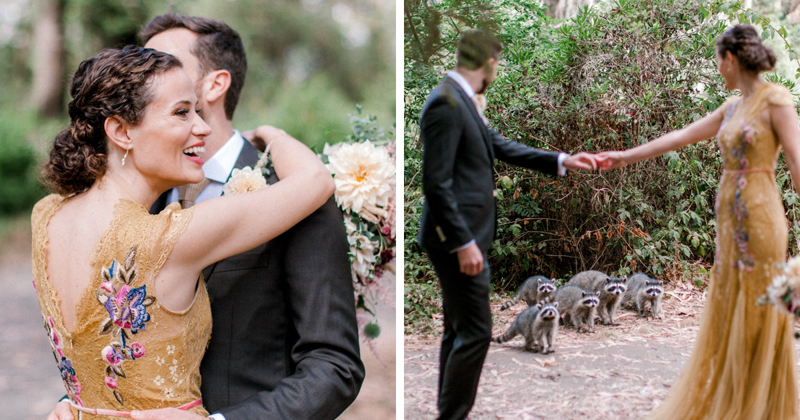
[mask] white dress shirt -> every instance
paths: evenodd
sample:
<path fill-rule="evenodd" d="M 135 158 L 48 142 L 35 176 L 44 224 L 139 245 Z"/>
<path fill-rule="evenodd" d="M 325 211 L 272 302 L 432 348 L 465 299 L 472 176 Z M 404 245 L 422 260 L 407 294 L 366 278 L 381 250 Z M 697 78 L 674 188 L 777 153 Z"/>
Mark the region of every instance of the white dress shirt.
<path fill-rule="evenodd" d="M 447 73 L 447 76 L 457 83 L 467 95 L 471 99 L 476 94 L 473 88 L 465 78 L 455 70 L 452 70 Z M 564 160 L 569 156 L 567 153 L 560 152 L 557 158 L 557 172 L 558 176 L 566 176 L 566 169 L 563 165 Z M 467 243 L 450 251 L 451 254 L 459 251 L 465 249 L 475 243 L 474 239 Z"/>
<path fill-rule="evenodd" d="M 209 160 L 204 163 L 202 168 L 206 179 L 211 181 L 199 194 L 195 200 L 196 204 L 211 198 L 222 196 L 223 186 L 227 181 L 237 161 L 246 140 L 241 135 L 236 129 L 233 134 L 229 139 Z M 173 187 L 167 199 L 167 204 L 178 201 L 178 189 Z"/>

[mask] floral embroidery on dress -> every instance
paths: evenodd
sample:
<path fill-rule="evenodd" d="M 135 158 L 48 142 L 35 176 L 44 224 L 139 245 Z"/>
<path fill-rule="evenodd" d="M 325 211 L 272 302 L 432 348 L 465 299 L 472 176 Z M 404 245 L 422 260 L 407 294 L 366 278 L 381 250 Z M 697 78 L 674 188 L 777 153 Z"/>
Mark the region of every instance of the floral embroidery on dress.
<path fill-rule="evenodd" d="M 51 347 L 64 384 L 69 398 L 76 404 L 83 406 L 83 403 L 80 397 L 81 386 L 76 376 L 76 371 L 74 370 L 72 361 L 64 356 L 62 348 L 62 340 L 55 328 L 54 322 L 51 317 L 47 317 L 44 321 L 44 326 L 50 340 Z"/>
<path fill-rule="evenodd" d="M 755 263 L 753 255 L 748 249 L 749 235 L 745 226 L 745 220 L 749 215 L 746 204 L 740 195 L 747 184 L 745 174 L 748 169 L 748 161 L 746 157 L 746 153 L 748 146 L 752 144 L 755 132 L 751 123 L 742 122 L 742 130 L 739 141 L 732 149 L 731 154 L 739 161 L 739 169 L 734 177 L 735 194 L 734 201 L 731 206 L 731 211 L 736 218 L 737 224 L 734 230 L 734 238 L 740 253 L 739 258 L 733 263 L 733 267 L 750 273 Z"/>
<path fill-rule="evenodd" d="M 124 405 L 124 400 L 117 388 L 117 377 L 126 378 L 123 366 L 124 359 L 135 360 L 144 356 L 146 352 L 144 346 L 137 342 L 131 342 L 131 334 L 136 334 L 146 328 L 145 323 L 152 319 L 146 308 L 155 302 L 154 296 L 147 296 L 146 285 L 135 288 L 131 287 L 137 278 L 136 253 L 137 248 L 133 247 L 129 252 L 122 267 L 113 259 L 110 268 L 102 267 L 103 282 L 100 287 L 95 293 L 99 302 L 107 311 L 110 316 L 102 323 L 99 335 L 110 335 L 115 338 L 119 337 L 119 341 L 113 341 L 101 350 L 101 357 L 107 364 L 105 372 L 105 384 L 112 390 L 115 397 L 120 404 Z"/>

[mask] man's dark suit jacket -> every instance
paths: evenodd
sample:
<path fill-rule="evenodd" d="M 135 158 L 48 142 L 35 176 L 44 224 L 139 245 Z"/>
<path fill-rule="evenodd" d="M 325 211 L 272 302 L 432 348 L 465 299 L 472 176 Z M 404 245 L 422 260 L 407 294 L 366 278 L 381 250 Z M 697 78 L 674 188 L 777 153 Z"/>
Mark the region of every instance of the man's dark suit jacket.
<path fill-rule="evenodd" d="M 324 206 L 282 235 L 254 249 L 218 262 L 203 270 L 210 298 L 213 322 L 212 336 L 201 366 L 203 402 L 210 413 L 221 412 L 228 420 L 263 419 L 334 419 L 351 404 L 359 392 L 365 373 L 360 359 L 351 272 L 347 255 L 348 246 L 341 213 L 332 197 Z M 258 159 L 257 150 L 246 141 L 235 167 L 254 166 Z M 154 205 L 150 212 L 163 210 L 167 197 L 165 193 Z M 266 223 L 270 214 L 263 214 Z"/>
<path fill-rule="evenodd" d="M 421 140 L 423 144 L 423 189 L 426 198 L 418 241 L 426 250 L 443 253 L 449 253 L 474 239 L 481 250 L 486 254 L 494 238 L 496 229 L 496 210 L 495 187 L 492 166 L 495 158 L 516 165 L 555 175 L 558 167 L 558 153 L 538 150 L 507 139 L 483 123 L 472 101 L 458 84 L 447 76 L 431 93 L 423 109 L 421 120 Z"/>

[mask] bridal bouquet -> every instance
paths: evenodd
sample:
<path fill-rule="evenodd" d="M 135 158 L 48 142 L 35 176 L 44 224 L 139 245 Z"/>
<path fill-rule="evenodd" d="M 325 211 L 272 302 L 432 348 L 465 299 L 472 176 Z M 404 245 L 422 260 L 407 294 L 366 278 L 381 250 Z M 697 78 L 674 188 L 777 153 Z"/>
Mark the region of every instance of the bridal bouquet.
<path fill-rule="evenodd" d="M 357 107 L 356 114 L 350 116 L 351 133 L 345 142 L 323 146 L 322 158 L 335 181 L 335 201 L 344 213 L 344 223 L 350 248 L 349 252 L 357 309 L 358 324 L 367 345 L 380 334 L 375 311 L 378 301 L 383 300 L 391 304 L 392 286 L 383 278 L 386 271 L 394 272 L 396 229 L 396 175 L 395 145 L 392 131 L 388 133 L 377 125 L 375 115 L 362 116 L 362 107 Z"/>
<path fill-rule="evenodd" d="M 787 263 L 783 265 L 781 273 L 773 279 L 773 284 L 767 287 L 766 294 L 759 299 L 759 304 L 771 303 L 777 307 L 782 312 L 793 314 L 800 319 L 800 255 L 790 259 Z"/>
<path fill-rule="evenodd" d="M 334 178 L 335 188 L 334 196 L 337 204 L 343 212 L 348 243 L 358 322 L 362 337 L 372 348 L 372 340 L 380 336 L 375 310 L 379 300 L 392 304 L 391 298 L 393 289 L 388 281 L 383 281 L 386 270 L 395 273 L 396 209 L 396 170 L 394 132 L 387 132 L 378 126 L 374 115 L 362 116 L 362 108 L 358 106 L 355 114 L 350 117 L 351 133 L 344 142 L 324 146 L 321 158 Z M 245 193 L 267 187 L 265 176 L 269 174 L 270 161 L 269 146 L 253 168 L 234 169 L 223 190 L 225 195 Z"/>

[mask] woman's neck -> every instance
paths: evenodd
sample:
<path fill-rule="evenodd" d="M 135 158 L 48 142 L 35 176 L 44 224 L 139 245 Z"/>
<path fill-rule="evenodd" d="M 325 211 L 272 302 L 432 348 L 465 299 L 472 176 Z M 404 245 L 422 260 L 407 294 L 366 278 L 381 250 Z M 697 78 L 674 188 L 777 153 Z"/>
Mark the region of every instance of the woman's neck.
<path fill-rule="evenodd" d="M 160 193 L 149 185 L 142 178 L 124 179 L 116 174 L 107 172 L 104 176 L 97 180 L 93 186 L 87 191 L 88 195 L 100 200 L 113 203 L 121 199 L 125 199 L 136 202 L 148 207 L 157 199 Z"/>
<path fill-rule="evenodd" d="M 741 91 L 743 100 L 747 100 L 751 96 L 754 94 L 757 89 L 766 83 L 756 74 L 754 75 L 747 75 L 743 74 L 740 79 L 737 88 Z"/>

